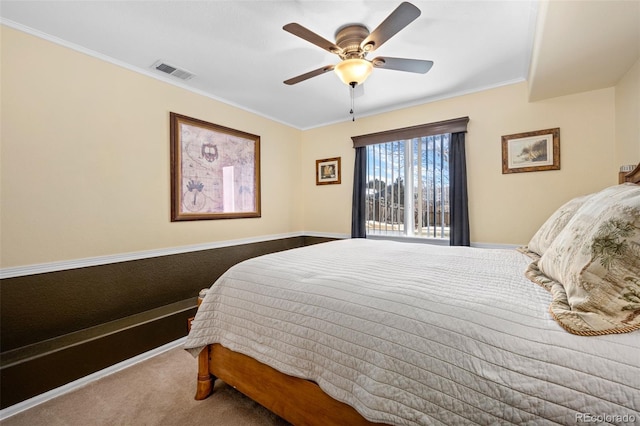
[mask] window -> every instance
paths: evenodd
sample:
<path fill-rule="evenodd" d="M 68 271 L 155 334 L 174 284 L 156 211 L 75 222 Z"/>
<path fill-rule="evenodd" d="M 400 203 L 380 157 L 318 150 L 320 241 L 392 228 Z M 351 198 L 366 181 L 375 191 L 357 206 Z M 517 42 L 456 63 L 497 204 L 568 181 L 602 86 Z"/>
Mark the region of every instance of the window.
<path fill-rule="evenodd" d="M 356 151 L 356 162 L 354 180 L 354 201 L 352 221 L 352 237 L 372 236 L 405 237 L 446 240 L 455 245 L 468 245 L 468 225 L 466 199 L 466 170 L 464 158 L 464 137 L 469 117 L 455 119 L 367 135 L 352 137 Z"/>
<path fill-rule="evenodd" d="M 367 146 L 366 197 L 365 214 L 367 235 L 405 236 L 449 239 L 449 148 L 450 134 L 442 134 L 371 145 Z"/>

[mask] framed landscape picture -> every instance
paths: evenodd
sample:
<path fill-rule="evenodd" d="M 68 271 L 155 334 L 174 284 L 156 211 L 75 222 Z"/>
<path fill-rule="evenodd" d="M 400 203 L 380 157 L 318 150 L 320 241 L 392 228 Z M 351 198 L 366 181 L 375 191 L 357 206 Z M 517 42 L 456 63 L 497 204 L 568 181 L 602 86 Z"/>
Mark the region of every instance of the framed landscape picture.
<path fill-rule="evenodd" d="M 316 160 L 316 185 L 339 184 L 341 183 L 341 157 L 337 157 L 335 158 L 331 158 Z"/>
<path fill-rule="evenodd" d="M 171 112 L 170 118 L 171 176 L 171 221 L 241 218 L 260 217 L 260 137 L 247 133 Z"/>
<path fill-rule="evenodd" d="M 560 169 L 560 128 L 552 128 L 543 130 L 502 136 L 502 173 L 505 174 L 511 173 L 556 170 Z"/>

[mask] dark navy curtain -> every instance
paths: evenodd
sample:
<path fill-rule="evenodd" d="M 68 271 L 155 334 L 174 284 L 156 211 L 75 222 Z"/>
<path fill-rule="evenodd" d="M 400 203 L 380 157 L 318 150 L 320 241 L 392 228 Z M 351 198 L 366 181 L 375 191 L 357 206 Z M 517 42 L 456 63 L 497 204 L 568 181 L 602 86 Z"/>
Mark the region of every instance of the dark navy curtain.
<path fill-rule="evenodd" d="M 450 246 L 470 246 L 470 233 L 469 228 L 468 205 L 466 168 L 465 140 L 465 132 L 451 133 L 449 166 L 450 182 Z"/>
<path fill-rule="evenodd" d="M 365 219 L 366 182 L 366 146 L 355 148 L 354 186 L 353 187 L 352 213 L 351 234 L 351 238 L 366 238 Z"/>

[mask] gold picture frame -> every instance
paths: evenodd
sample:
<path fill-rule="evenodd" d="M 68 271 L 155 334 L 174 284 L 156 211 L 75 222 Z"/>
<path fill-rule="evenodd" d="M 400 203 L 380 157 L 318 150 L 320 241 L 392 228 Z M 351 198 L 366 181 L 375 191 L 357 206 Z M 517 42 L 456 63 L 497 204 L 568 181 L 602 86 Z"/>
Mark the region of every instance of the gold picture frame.
<path fill-rule="evenodd" d="M 316 160 L 316 185 L 341 184 L 341 157 L 334 157 L 336 158 L 331 158 Z"/>
<path fill-rule="evenodd" d="M 171 178 L 171 222 L 178 221 L 261 217 L 260 180 L 260 137 L 255 135 L 171 112 L 170 116 Z"/>
<path fill-rule="evenodd" d="M 552 128 L 535 131 L 502 136 L 502 173 L 504 174 L 552 170 L 560 170 L 560 128 Z"/>

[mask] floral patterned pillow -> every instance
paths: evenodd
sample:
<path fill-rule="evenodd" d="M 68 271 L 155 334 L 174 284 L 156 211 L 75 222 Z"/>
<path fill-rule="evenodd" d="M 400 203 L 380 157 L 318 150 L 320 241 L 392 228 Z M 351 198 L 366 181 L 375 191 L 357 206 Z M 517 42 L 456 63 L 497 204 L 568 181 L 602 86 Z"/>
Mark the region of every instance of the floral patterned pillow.
<path fill-rule="evenodd" d="M 640 328 L 640 185 L 622 184 L 602 190 L 587 199 L 565 226 L 538 261 L 532 262 L 526 274 L 529 278 L 548 289 L 554 295 L 550 310 L 554 318 L 567 330 L 575 334 L 594 335 L 629 332 Z"/>
<path fill-rule="evenodd" d="M 520 251 L 533 257 L 534 259 L 544 254 L 544 253 L 580 207 L 582 206 L 589 197 L 589 195 L 584 195 L 572 199 L 564 204 L 553 213 L 538 230 L 531 239 L 527 246 L 521 248 Z"/>

